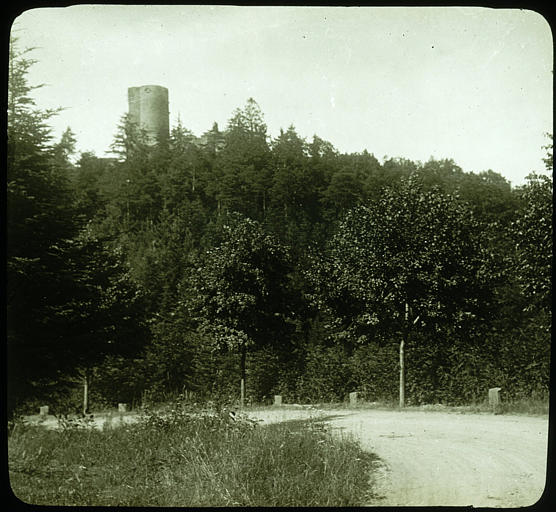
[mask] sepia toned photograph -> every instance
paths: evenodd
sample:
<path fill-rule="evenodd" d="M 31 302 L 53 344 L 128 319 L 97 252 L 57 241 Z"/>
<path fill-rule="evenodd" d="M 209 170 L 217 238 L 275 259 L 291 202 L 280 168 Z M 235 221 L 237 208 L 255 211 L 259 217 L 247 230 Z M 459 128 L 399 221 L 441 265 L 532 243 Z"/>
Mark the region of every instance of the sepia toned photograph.
<path fill-rule="evenodd" d="M 530 9 L 484 7 L 156 5 L 80 4 L 20 10 L 11 23 L 7 55 L 6 290 L 7 466 L 12 503 L 32 507 L 455 507 L 517 508 L 549 503 L 548 468 L 553 241 L 553 39 L 550 24 L 542 14 Z"/>

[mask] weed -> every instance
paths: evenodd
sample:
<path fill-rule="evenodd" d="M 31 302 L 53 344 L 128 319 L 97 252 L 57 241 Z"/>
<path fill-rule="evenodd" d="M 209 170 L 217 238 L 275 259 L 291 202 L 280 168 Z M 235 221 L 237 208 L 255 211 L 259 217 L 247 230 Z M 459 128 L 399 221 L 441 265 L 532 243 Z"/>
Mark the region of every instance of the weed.
<path fill-rule="evenodd" d="M 369 474 L 373 456 L 363 452 L 355 440 L 348 437 L 332 437 L 327 431 L 326 424 L 318 420 L 300 421 L 264 426 L 222 403 L 201 410 L 191 404 L 177 401 L 160 411 L 144 410 L 136 424 L 100 430 L 89 428 L 86 421 L 68 421 L 63 418 L 57 431 L 50 431 L 38 426 L 25 426 L 11 431 L 8 444 L 10 477 L 14 493 L 25 502 L 39 505 L 148 506 L 348 506 L 364 504 L 369 490 Z"/>

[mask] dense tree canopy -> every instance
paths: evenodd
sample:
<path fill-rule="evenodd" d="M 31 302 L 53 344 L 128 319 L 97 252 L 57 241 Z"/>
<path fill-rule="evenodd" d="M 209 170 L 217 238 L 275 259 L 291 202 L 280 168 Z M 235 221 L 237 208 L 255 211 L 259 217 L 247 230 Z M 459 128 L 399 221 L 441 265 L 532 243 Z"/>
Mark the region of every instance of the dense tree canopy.
<path fill-rule="evenodd" d="M 503 385 L 510 396 L 547 396 L 551 325 L 552 220 L 552 178 L 532 173 L 524 186 L 514 187 L 494 170 L 465 171 L 450 159 L 416 162 L 398 157 L 377 158 L 370 152 L 343 154 L 317 135 L 305 140 L 292 125 L 270 138 L 261 108 L 252 98 L 233 112 L 224 131 L 215 124 L 198 138 L 179 120 L 167 140 L 154 144 L 124 115 L 112 146 L 114 158 L 100 158 L 91 153 L 75 154 L 75 136 L 69 127 L 59 141 L 54 141 L 48 123 L 55 112 L 36 108 L 26 74 L 34 61 L 14 43 L 10 50 L 8 105 L 7 240 L 7 294 L 10 407 L 39 397 L 48 389 L 88 368 L 96 377 L 98 403 L 139 402 L 149 395 L 162 399 L 186 389 L 206 398 L 239 395 L 239 378 L 247 379 L 247 397 L 259 400 L 279 392 L 291 400 L 343 400 L 349 391 L 358 390 L 369 400 L 393 399 L 397 391 L 396 347 L 402 338 L 407 342 L 407 392 L 409 402 L 442 401 L 451 403 L 484 398 L 486 388 Z M 552 172 L 552 140 L 550 135 L 545 163 Z"/>
<path fill-rule="evenodd" d="M 549 311 L 552 304 L 551 291 L 552 275 L 553 237 L 552 219 L 553 213 L 553 188 L 552 181 L 547 176 L 530 174 L 526 185 L 520 189 L 520 193 L 524 206 L 513 226 L 515 236 L 517 253 L 516 264 L 519 282 L 525 296 L 529 302 L 529 308 L 536 308 Z"/>
<path fill-rule="evenodd" d="M 328 283 L 325 294 L 341 316 L 346 315 L 346 324 L 362 337 L 371 336 L 375 333 L 382 337 L 401 330 L 407 303 L 411 312 L 411 320 L 419 319 L 419 325 L 439 328 L 440 324 L 456 327 L 467 317 L 478 317 L 483 310 L 480 298 L 486 283 L 481 271 L 481 258 L 475 222 L 469 209 L 449 196 L 433 191 L 426 192 L 417 178 L 411 177 L 402 181 L 398 188 L 386 191 L 378 202 L 370 206 L 362 206 L 350 210 L 340 224 L 330 244 L 330 259 L 319 279 L 319 283 Z"/>

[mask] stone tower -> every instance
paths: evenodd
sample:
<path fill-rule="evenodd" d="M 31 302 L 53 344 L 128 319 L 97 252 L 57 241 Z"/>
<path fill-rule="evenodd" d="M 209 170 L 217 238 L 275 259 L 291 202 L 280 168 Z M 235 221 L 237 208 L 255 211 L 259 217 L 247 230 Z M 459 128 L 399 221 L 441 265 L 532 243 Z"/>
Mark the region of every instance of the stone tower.
<path fill-rule="evenodd" d="M 155 144 L 160 140 L 168 138 L 169 134 L 169 112 L 168 89 L 158 85 L 144 85 L 146 86 L 132 87 L 128 88 L 128 106 L 129 120 L 145 131 L 147 135 L 149 144 Z"/>

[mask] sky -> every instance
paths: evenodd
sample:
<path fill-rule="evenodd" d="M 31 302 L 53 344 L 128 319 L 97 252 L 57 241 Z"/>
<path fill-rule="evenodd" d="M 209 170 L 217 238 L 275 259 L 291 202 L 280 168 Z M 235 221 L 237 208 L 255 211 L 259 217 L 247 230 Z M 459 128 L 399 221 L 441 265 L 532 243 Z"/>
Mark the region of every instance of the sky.
<path fill-rule="evenodd" d="M 37 47 L 30 55 L 38 62 L 28 71 L 29 84 L 47 84 L 33 93 L 38 108 L 65 108 L 51 123 L 56 139 L 69 126 L 77 137 L 77 152 L 90 151 L 105 157 L 122 117 L 127 111 L 127 88 L 137 85 L 161 85 L 169 89 L 170 126 L 178 121 L 199 136 L 216 122 L 223 130 L 235 109 L 244 107 L 251 96 L 261 107 L 271 138 L 293 125 L 299 135 L 310 141 L 315 134 L 333 144 L 342 153 L 369 151 L 380 160 L 396 157 L 419 161 L 449 158 L 467 172 L 496 171 L 518 187 L 532 171 L 544 173 L 546 133 L 553 133 L 553 41 L 549 23 L 538 13 L 530 10 L 463 7 L 290 7 L 80 5 L 62 8 L 37 8 L 23 12 L 11 26 L 20 48 Z"/>

